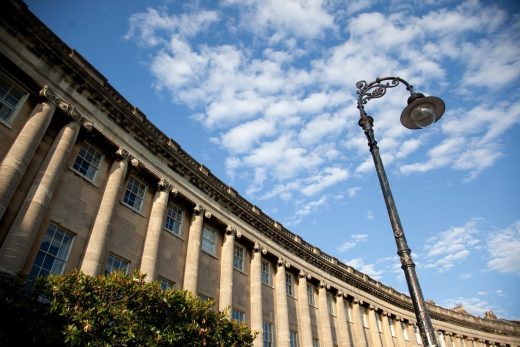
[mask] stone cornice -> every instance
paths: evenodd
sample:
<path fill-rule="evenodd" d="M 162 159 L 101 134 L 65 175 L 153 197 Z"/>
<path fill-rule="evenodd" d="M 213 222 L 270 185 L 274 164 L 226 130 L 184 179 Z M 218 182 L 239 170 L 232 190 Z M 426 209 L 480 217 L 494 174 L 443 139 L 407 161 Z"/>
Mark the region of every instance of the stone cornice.
<path fill-rule="evenodd" d="M 167 136 L 148 120 L 144 114 L 119 94 L 95 68 L 54 34 L 29 11 L 23 2 L 15 0 L 1 1 L 0 11 L 10 14 L 2 17 L 0 23 L 14 36 L 24 40 L 35 55 L 49 64 L 62 70 L 63 74 L 78 93 L 82 93 L 90 102 L 109 118 L 130 134 L 153 154 L 164 157 L 172 170 L 184 177 L 192 184 L 233 214 L 261 233 L 282 246 L 288 251 L 336 278 L 377 298 L 397 307 L 414 313 L 410 298 L 372 279 L 368 276 L 342 263 L 309 244 L 263 213 L 260 209 L 241 197 L 238 193 L 215 176 L 204 166 L 196 161 L 173 140 Z M 434 305 L 428 305 L 432 319 L 460 326 L 492 333 L 520 337 L 520 324 L 508 321 L 484 319 L 451 311 Z M 206 218 L 212 217 L 208 212 Z"/>

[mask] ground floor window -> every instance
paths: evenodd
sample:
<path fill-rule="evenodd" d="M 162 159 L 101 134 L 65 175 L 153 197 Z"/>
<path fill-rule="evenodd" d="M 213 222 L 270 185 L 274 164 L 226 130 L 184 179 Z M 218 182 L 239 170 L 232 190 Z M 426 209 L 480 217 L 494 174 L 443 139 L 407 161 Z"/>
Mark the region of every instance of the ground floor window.
<path fill-rule="evenodd" d="M 62 274 L 69 255 L 73 239 L 73 235 L 54 224 L 50 224 L 40 245 L 39 250 L 30 272 L 29 277 L 34 278 L 51 274 Z"/>
<path fill-rule="evenodd" d="M 272 347 L 274 346 L 273 341 L 273 327 L 272 323 L 265 321 L 263 323 L 263 335 L 264 347 Z"/>
<path fill-rule="evenodd" d="M 105 265 L 104 272 L 104 274 L 108 274 L 115 271 L 122 271 L 127 274 L 128 274 L 129 266 L 129 261 L 126 260 L 120 257 L 113 254 L 110 254 Z"/>

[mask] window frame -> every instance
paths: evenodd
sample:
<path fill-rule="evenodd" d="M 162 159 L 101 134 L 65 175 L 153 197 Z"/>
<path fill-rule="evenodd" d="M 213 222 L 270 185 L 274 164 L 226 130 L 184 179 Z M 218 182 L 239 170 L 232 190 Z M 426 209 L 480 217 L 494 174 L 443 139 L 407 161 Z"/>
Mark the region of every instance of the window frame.
<path fill-rule="evenodd" d="M 184 216 L 184 211 L 177 203 L 169 202 L 167 206 L 165 219 L 164 224 L 164 229 L 168 232 L 172 234 L 177 236 L 181 236 L 182 227 L 182 223 Z M 172 210 L 176 208 L 176 211 Z M 173 211 L 171 215 L 170 211 Z M 173 229 L 178 229 L 177 231 Z M 171 228 L 168 226 L 171 225 Z M 178 218 L 179 220 L 175 219 Z M 174 227 L 177 226 L 177 228 Z M 170 222 L 171 219 L 171 224 Z"/>
<path fill-rule="evenodd" d="M 95 183 L 104 157 L 103 153 L 99 150 L 93 145 L 88 142 L 84 142 L 81 147 L 77 154 L 73 164 L 72 164 L 71 168 L 74 172 L 82 177 L 91 183 Z M 97 166 L 92 163 L 92 162 L 87 160 L 81 153 L 87 147 L 86 153 L 91 155 L 95 158 L 93 154 L 88 152 L 89 148 L 90 149 L 94 150 L 94 154 L 99 154 Z M 80 165 L 85 162 L 88 164 L 87 172 L 83 173 L 79 170 L 83 167 Z M 91 167 L 95 168 L 92 178 L 87 175 Z M 79 157 L 81 156 L 82 163 L 78 164 L 79 168 L 75 168 Z"/>
<path fill-rule="evenodd" d="M 208 226 L 204 225 L 203 227 L 201 245 L 201 250 L 206 253 L 212 256 L 216 257 L 217 245 L 217 231 L 212 228 Z M 213 239 L 211 240 L 205 236 L 209 235 L 209 234 L 213 235 Z M 211 246 L 211 249 L 207 248 Z"/>
<path fill-rule="evenodd" d="M 106 275 L 116 271 L 124 270 L 124 272 L 127 276 L 129 274 L 130 266 L 130 261 L 113 253 L 109 253 L 109 254 L 105 262 L 105 265 L 103 269 L 103 274 L 105 274 Z M 125 268 L 119 266 L 116 268 L 112 267 L 114 266 L 114 261 L 118 261 L 119 264 L 126 264 Z M 109 267 L 109 263 L 112 258 L 112 260 L 110 265 L 112 268 L 108 271 L 107 272 L 107 267 Z"/>
<path fill-rule="evenodd" d="M 245 261 L 246 255 L 245 249 L 246 248 L 239 244 L 234 243 L 233 256 L 233 265 L 234 269 L 239 270 L 237 271 L 245 272 Z"/>
<path fill-rule="evenodd" d="M 294 275 L 292 273 L 288 272 L 286 272 L 285 275 L 285 280 L 286 294 L 291 297 L 295 297 L 294 279 Z"/>
<path fill-rule="evenodd" d="M 238 322 L 242 323 L 246 323 L 246 321 L 245 312 L 234 307 L 233 306 L 232 313 L 232 319 Z"/>
<path fill-rule="evenodd" d="M 12 122 L 16 117 L 18 115 L 21 108 L 25 103 L 29 97 L 29 93 L 22 87 L 11 78 L 4 73 L 0 73 L 0 79 L 4 80 L 9 86 L 8 90 L 7 90 L 5 95 L 0 95 L 0 104 L 10 110 L 9 114 L 5 118 L 1 118 L 1 113 L 0 116 L 0 123 L 11 129 Z M 6 96 L 11 95 L 11 91 L 14 89 L 22 95 L 17 99 L 16 105 L 13 106 L 6 101 L 5 98 Z"/>
<path fill-rule="evenodd" d="M 125 190 L 123 196 L 122 203 L 126 206 L 138 213 L 142 213 L 141 212 L 144 206 L 145 199 L 147 191 L 147 187 L 146 183 L 135 175 L 130 175 L 127 181 Z M 132 179 L 132 185 L 135 180 L 138 184 L 138 192 L 135 192 L 129 189 L 129 186 Z M 139 205 L 137 209 L 135 201 L 139 201 Z M 134 198 L 134 202 L 130 203 L 132 195 Z M 137 193 L 141 193 L 142 191 L 142 195 L 140 197 Z M 143 189 L 140 187 L 143 186 Z"/>
<path fill-rule="evenodd" d="M 159 284 L 162 290 L 164 291 L 169 290 L 173 290 L 175 287 L 175 282 L 163 277 L 159 276 L 158 279 Z"/>
<path fill-rule="evenodd" d="M 316 291 L 315 287 L 312 283 L 308 283 L 307 281 L 307 296 L 308 304 L 311 306 L 316 307 L 315 296 L 315 291 Z"/>
<path fill-rule="evenodd" d="M 266 347 L 273 347 L 274 345 L 273 325 L 272 323 L 267 321 L 263 321 L 263 346 Z"/>
<path fill-rule="evenodd" d="M 29 278 L 46 277 L 50 274 L 54 274 L 58 275 L 63 273 L 74 243 L 75 235 L 54 223 L 49 223 L 49 224 L 41 242 L 36 256 L 31 267 L 29 274 Z M 60 236 L 61 240 L 58 248 L 56 254 L 52 254 L 51 249 L 56 238 L 57 232 L 61 232 Z M 41 274 L 48 257 L 52 257 L 52 264 L 50 268 L 44 270 L 48 272 L 44 275 Z M 65 254 L 60 255 L 64 242 L 66 236 L 70 237 Z M 49 242 L 47 250 L 42 249 L 45 242 Z M 55 271 L 56 262 L 60 262 L 59 267 L 58 271 Z M 34 272 L 38 266 L 37 274 L 33 275 L 33 270 Z M 42 259 L 41 263 L 37 265 L 37 261 L 41 258 Z M 49 235 L 52 231 L 52 236 Z"/>
<path fill-rule="evenodd" d="M 290 347 L 299 347 L 299 344 L 298 333 L 296 330 L 292 330 L 292 328 L 289 332 L 290 343 Z"/>
<path fill-rule="evenodd" d="M 332 293 L 327 291 L 326 294 L 327 307 L 329 315 L 333 315 L 334 316 L 336 315 L 335 304 L 335 302 Z"/>
<path fill-rule="evenodd" d="M 273 285 L 272 276 L 271 265 L 269 261 L 262 259 L 261 262 L 261 282 L 266 285 L 271 286 Z"/>

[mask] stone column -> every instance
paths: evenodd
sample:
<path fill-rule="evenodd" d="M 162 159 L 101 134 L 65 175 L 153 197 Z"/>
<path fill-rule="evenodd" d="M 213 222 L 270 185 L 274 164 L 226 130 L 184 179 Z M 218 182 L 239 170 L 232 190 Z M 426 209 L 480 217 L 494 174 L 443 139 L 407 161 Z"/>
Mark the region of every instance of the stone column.
<path fill-rule="evenodd" d="M 23 270 L 29 252 L 35 240 L 43 219 L 46 214 L 56 188 L 76 140 L 80 129 L 80 124 L 75 121 L 71 121 L 60 130 L 44 160 L 36 177 L 18 213 L 4 242 L 0 251 L 0 269 L 7 272 L 14 274 L 19 271 Z"/>
<path fill-rule="evenodd" d="M 370 344 L 371 347 L 382 347 L 380 335 L 377 323 L 376 308 L 372 305 L 370 305 L 368 311 L 367 309 L 368 318 L 369 330 L 371 343 Z"/>
<path fill-rule="evenodd" d="M 258 243 L 255 243 L 252 253 L 251 261 L 250 280 L 250 299 L 251 329 L 258 332 L 258 334 L 254 341 L 253 347 L 263 347 L 263 316 L 262 293 L 261 266 L 262 254 L 266 254 L 266 250 L 261 247 Z"/>
<path fill-rule="evenodd" d="M 319 320 L 320 346 L 325 347 L 332 347 L 333 345 L 332 332 L 331 328 L 327 302 L 327 289 L 331 287 L 322 280 L 319 285 L 318 293 L 319 307 Z"/>
<path fill-rule="evenodd" d="M 128 151 L 120 147 L 116 153 L 116 158 L 112 164 L 95 220 L 86 248 L 84 257 L 81 266 L 81 271 L 89 275 L 96 276 L 101 273 L 106 249 L 112 225 L 112 221 L 117 203 L 120 199 L 122 189 L 128 167 L 128 161 L 130 160 L 133 166 L 138 166 L 138 161 L 130 155 Z"/>
<path fill-rule="evenodd" d="M 204 223 L 203 220 L 205 214 L 209 219 L 212 215 L 208 212 L 205 212 L 203 207 L 197 204 L 194 209 L 191 223 L 188 238 L 188 242 L 186 259 L 184 277 L 183 289 L 190 291 L 195 295 L 197 294 L 198 280 L 198 271 L 200 254 L 201 244 L 201 237 Z"/>
<path fill-rule="evenodd" d="M 393 337 L 391 333 L 389 322 L 388 318 L 389 314 L 383 311 L 381 319 L 382 317 L 382 319 L 381 323 L 383 332 L 384 340 L 384 345 L 390 347 L 394 346 L 393 341 Z"/>
<path fill-rule="evenodd" d="M 223 311 L 228 308 L 228 318 L 231 318 L 232 310 L 233 284 L 233 276 L 234 268 L 233 264 L 234 256 L 234 245 L 236 230 L 234 227 L 228 225 L 226 230 L 222 247 L 222 251 L 220 269 L 220 279 L 219 302 L 219 310 Z"/>
<path fill-rule="evenodd" d="M 288 308 L 286 288 L 285 268 L 291 267 L 284 259 L 279 258 L 276 271 L 275 280 L 275 288 L 276 308 L 275 312 L 276 322 L 276 346 L 281 347 L 289 347 L 290 343 L 289 332 L 289 327 Z"/>
<path fill-rule="evenodd" d="M 299 321 L 299 329 L 302 343 L 302 347 L 312 347 L 312 330 L 310 314 L 309 307 L 309 303 L 307 293 L 307 279 L 311 279 L 311 276 L 303 271 L 300 271 L 298 278 L 298 294 L 299 314 L 300 314 Z"/>
<path fill-rule="evenodd" d="M 453 347 L 453 345 L 452 340 L 450 335 L 452 334 L 448 332 L 444 332 L 444 339 L 446 347 Z"/>
<path fill-rule="evenodd" d="M 158 183 L 157 190 L 155 194 L 151 211 L 149 218 L 148 226 L 144 244 L 143 252 L 141 260 L 140 271 L 146 275 L 146 281 L 150 282 L 157 279 L 157 263 L 160 241 L 164 225 L 168 204 L 169 195 L 172 187 L 170 182 L 163 178 Z"/>
<path fill-rule="evenodd" d="M 361 317 L 360 305 L 363 303 L 355 299 L 352 303 L 352 317 L 354 325 L 354 345 L 357 347 L 368 347 L 365 336 L 363 323 Z"/>
<path fill-rule="evenodd" d="M 463 346 L 462 343 L 463 336 L 459 335 L 454 335 L 453 337 L 455 346 L 457 347 L 461 347 Z"/>
<path fill-rule="evenodd" d="M 56 103 L 61 102 L 58 98 L 49 91 L 46 85 L 39 95 L 46 97 L 48 100 L 43 101 L 35 106 L 17 137 L 0 164 L 0 221 L 4 214 L 17 188 L 25 173 L 27 168 L 49 125 L 56 108 Z"/>
<path fill-rule="evenodd" d="M 346 315 L 344 299 L 344 295 L 342 291 L 339 291 L 336 298 L 336 309 L 338 318 L 339 332 L 338 336 L 339 340 L 338 342 L 339 346 L 351 347 L 350 344 L 350 340 L 348 334 L 348 324 Z"/>

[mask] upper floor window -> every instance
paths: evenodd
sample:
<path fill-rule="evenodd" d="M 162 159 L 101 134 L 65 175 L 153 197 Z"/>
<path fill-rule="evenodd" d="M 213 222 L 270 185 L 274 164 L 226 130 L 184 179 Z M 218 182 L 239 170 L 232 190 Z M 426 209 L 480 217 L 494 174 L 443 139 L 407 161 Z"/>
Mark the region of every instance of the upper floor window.
<path fill-rule="evenodd" d="M 54 224 L 50 224 L 40 245 L 39 250 L 30 272 L 29 277 L 34 278 L 51 274 L 59 274 L 63 273 L 64 267 L 69 255 L 74 235 L 60 228 Z"/>
<path fill-rule="evenodd" d="M 262 260 L 261 263 L 261 275 L 262 283 L 266 284 L 267 285 L 272 285 L 271 270 L 271 268 L 269 262 L 265 260 Z"/>
<path fill-rule="evenodd" d="M 128 206 L 138 212 L 140 212 L 142 208 L 146 189 L 146 185 L 140 180 L 133 176 L 130 176 L 128 180 L 126 190 L 124 195 L 123 202 Z"/>
<path fill-rule="evenodd" d="M 232 319 L 237 321 L 240 322 L 245 322 L 245 312 L 241 311 L 237 309 L 233 308 L 232 313 Z"/>
<path fill-rule="evenodd" d="M 234 257 L 233 262 L 234 268 L 240 271 L 244 271 L 245 250 L 245 248 L 241 246 L 236 244 L 234 246 Z"/>
<path fill-rule="evenodd" d="M 0 74 L 0 121 L 9 124 L 14 114 L 16 108 L 21 99 L 23 98 L 26 93 L 21 89 L 16 86 L 7 78 Z"/>
<path fill-rule="evenodd" d="M 415 337 L 416 335 L 416 340 L 418 345 L 422 345 L 422 339 L 419 329 L 417 325 L 415 325 L 414 327 Z"/>
<path fill-rule="evenodd" d="M 376 312 L 376 323 L 378 330 L 379 333 L 383 333 L 382 324 L 382 317 L 384 317 L 380 314 L 382 313 Z"/>
<path fill-rule="evenodd" d="M 407 324 L 405 322 L 401 322 L 401 327 L 403 332 L 403 336 L 406 341 L 409 341 L 409 337 L 408 333 Z"/>
<path fill-rule="evenodd" d="M 332 295 L 332 293 L 328 292 L 326 294 L 327 303 L 328 313 L 332 315 L 335 315 L 335 310 L 334 299 Z"/>
<path fill-rule="evenodd" d="M 211 255 L 215 256 L 216 254 L 216 231 L 205 226 L 203 229 L 202 244 L 201 249 L 205 252 Z"/>
<path fill-rule="evenodd" d="M 294 291 L 294 279 L 292 274 L 288 273 L 286 273 L 285 276 L 286 290 L 286 294 L 294 297 L 295 292 Z"/>
<path fill-rule="evenodd" d="M 272 347 L 274 346 L 273 339 L 273 324 L 269 322 L 265 321 L 263 323 L 263 342 L 264 342 L 263 346 L 266 347 Z"/>
<path fill-rule="evenodd" d="M 394 325 L 394 321 L 393 318 L 389 317 L 388 316 L 388 320 L 389 324 L 392 337 L 396 337 L 395 329 Z"/>
<path fill-rule="evenodd" d="M 100 164 L 102 158 L 102 154 L 92 146 L 86 142 L 80 150 L 77 156 L 73 165 L 73 170 L 93 182 L 95 180 Z"/>
<path fill-rule="evenodd" d="M 166 219 L 165 224 L 165 228 L 172 233 L 176 235 L 180 235 L 183 215 L 183 210 L 173 203 L 169 203 L 168 206 Z"/>
<path fill-rule="evenodd" d="M 307 296 L 309 305 L 314 306 L 315 306 L 315 288 L 313 284 L 309 283 L 307 283 Z"/>
<path fill-rule="evenodd" d="M 290 331 L 290 347 L 298 347 L 299 345 L 298 339 L 298 335 L 297 331 L 291 330 Z"/>
<path fill-rule="evenodd" d="M 129 261 L 126 260 L 120 257 L 113 254 L 110 254 L 105 265 L 104 272 L 104 274 L 108 274 L 115 271 L 122 271 L 126 274 L 128 274 L 129 268 Z"/>

